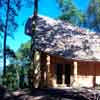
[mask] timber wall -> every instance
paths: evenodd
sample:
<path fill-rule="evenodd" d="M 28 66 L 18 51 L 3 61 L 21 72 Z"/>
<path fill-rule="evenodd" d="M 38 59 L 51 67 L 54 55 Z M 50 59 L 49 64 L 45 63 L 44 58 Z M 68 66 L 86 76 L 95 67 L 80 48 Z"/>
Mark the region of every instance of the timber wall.
<path fill-rule="evenodd" d="M 88 61 L 79 61 L 71 60 L 67 60 L 61 57 L 50 55 L 49 55 L 45 53 L 42 54 L 42 59 L 41 63 L 43 68 L 42 76 L 43 82 L 45 79 L 45 82 L 43 83 L 47 84 L 48 87 L 58 87 L 57 80 L 56 81 L 57 77 L 56 79 L 55 68 L 56 64 L 69 64 L 73 65 L 71 67 L 71 71 L 70 80 L 71 78 L 70 86 L 75 87 L 93 87 L 97 85 L 100 85 L 100 62 Z M 74 66 L 74 62 L 77 62 L 77 70 L 76 74 L 77 74 L 75 77 L 74 72 L 75 68 Z M 48 62 L 47 56 L 50 56 L 48 57 L 50 58 Z M 63 83 L 62 86 L 67 86 L 67 84 L 64 85 Z"/>

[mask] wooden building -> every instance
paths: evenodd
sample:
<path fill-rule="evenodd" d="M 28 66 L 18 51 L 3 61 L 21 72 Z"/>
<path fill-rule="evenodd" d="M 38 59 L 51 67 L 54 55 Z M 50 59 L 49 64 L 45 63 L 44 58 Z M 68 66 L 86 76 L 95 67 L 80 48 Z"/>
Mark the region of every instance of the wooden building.
<path fill-rule="evenodd" d="M 59 20 L 55 20 L 44 16 L 39 16 L 37 22 L 37 26 L 36 35 L 37 33 L 35 40 L 36 45 L 33 47 L 38 50 L 34 53 L 38 54 L 39 56 L 39 61 L 41 68 L 41 75 L 42 84 L 46 85 L 49 87 L 94 87 L 100 85 L 100 36 L 99 34 L 94 32 L 90 32 L 88 29 L 80 28 L 71 24 L 70 23 Z M 32 24 L 31 26 L 32 20 L 31 16 L 26 23 L 25 32 L 27 34 L 31 34 Z M 40 53 L 35 53 L 37 52 L 39 52 Z"/>

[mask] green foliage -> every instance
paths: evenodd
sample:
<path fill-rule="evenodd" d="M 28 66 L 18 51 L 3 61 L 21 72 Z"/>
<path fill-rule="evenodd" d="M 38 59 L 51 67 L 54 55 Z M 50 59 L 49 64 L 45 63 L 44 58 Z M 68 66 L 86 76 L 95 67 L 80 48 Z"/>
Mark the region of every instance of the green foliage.
<path fill-rule="evenodd" d="M 8 26 L 7 31 L 7 35 L 13 38 L 14 38 L 13 35 L 13 34 L 16 30 L 17 29 L 19 24 L 17 19 L 17 15 L 18 17 L 19 15 L 20 10 L 24 7 L 32 7 L 33 5 L 33 1 L 35 0 L 0 0 L 0 10 L 1 8 L 0 13 L 0 35 L 1 37 L 3 33 L 4 35 L 5 29 L 5 27 L 7 23 L 7 28 Z M 8 22 L 6 23 L 7 15 L 8 12 Z M 9 7 L 7 7 L 8 1 L 9 3 Z M 7 13 L 7 9 L 9 9 L 8 11 Z"/>
<path fill-rule="evenodd" d="M 0 0 L 0 10 L 1 8 L 0 13 L 0 33 L 3 33 L 4 37 L 3 35 L 3 67 L 4 65 L 3 72 L 3 78 L 5 78 L 6 72 L 6 50 L 7 52 L 6 48 L 7 36 L 11 36 L 12 38 L 13 34 L 11 33 L 15 32 L 15 31 L 18 26 L 18 24 L 16 20 L 16 16 L 17 16 L 19 11 L 21 7 L 21 1 L 19 0 Z M 4 84 L 6 83 L 4 82 L 3 82 Z"/>
<path fill-rule="evenodd" d="M 24 66 L 25 70 L 24 68 L 25 72 L 26 75 L 27 73 L 27 71 L 30 65 L 30 58 L 29 60 L 30 52 L 31 42 L 29 41 L 25 43 L 21 45 L 21 46 L 17 52 L 16 53 L 17 60 L 20 60 L 22 63 L 21 67 L 22 66 Z"/>
<path fill-rule="evenodd" d="M 23 0 L 0 0 L 0 10 L 1 8 L 0 13 L 0 37 L 2 32 L 3 36 L 3 41 L 4 39 L 3 44 L 3 63 L 4 67 L 3 74 L 5 77 L 6 69 L 6 41 L 7 43 L 6 39 L 7 41 L 7 36 L 13 37 L 14 39 L 13 34 L 16 30 L 18 26 L 18 21 L 16 20 L 16 16 L 17 17 L 20 10 L 21 10 L 22 4 L 22 3 L 25 4 L 25 1 Z M 27 4 L 29 1 L 31 0 L 27 0 Z"/>
<path fill-rule="evenodd" d="M 5 79 L 5 83 L 7 84 L 5 84 L 9 89 L 14 90 L 19 88 L 19 82 L 18 84 L 19 78 L 20 67 L 13 64 L 7 66 L 7 71 Z"/>
<path fill-rule="evenodd" d="M 7 72 L 5 78 L 4 77 L 5 84 L 9 89 L 14 90 L 21 88 L 26 88 L 28 85 L 28 80 L 24 78 L 27 78 L 28 67 L 23 66 L 25 67 L 23 67 L 17 64 L 11 64 L 7 66 Z"/>
<path fill-rule="evenodd" d="M 82 13 L 74 4 L 72 0 L 57 0 L 60 6 L 62 14 L 61 12 L 61 14 L 60 19 L 69 21 L 71 23 L 77 25 L 86 27 L 99 32 L 100 30 L 100 0 L 90 0 L 90 2 L 88 7 L 86 11 L 87 12 Z"/>
<path fill-rule="evenodd" d="M 86 24 L 88 25 L 86 26 L 96 31 L 100 31 L 100 0 L 91 0 L 91 1 L 88 7 L 87 12 L 87 17 L 86 21 L 87 23 Z"/>
<path fill-rule="evenodd" d="M 29 41 L 26 43 L 21 45 L 21 46 L 17 52 L 16 53 L 11 49 L 8 47 L 6 49 L 6 54 L 8 61 L 9 59 L 10 64 L 8 66 L 7 64 L 6 73 L 5 77 L 3 77 L 2 78 L 1 76 L 0 81 L 1 83 L 2 79 L 3 78 L 3 80 L 5 84 L 9 89 L 14 90 L 21 88 L 25 88 L 28 87 L 28 81 L 27 76 L 28 78 L 28 72 L 30 63 L 27 63 L 27 60 L 29 59 L 25 59 L 29 56 L 28 54 L 30 50 L 30 41 Z"/>
<path fill-rule="evenodd" d="M 17 52 L 16 51 L 16 55 L 18 59 L 22 59 L 29 56 L 31 44 L 31 42 L 29 41 L 25 43 L 21 45 L 21 46 Z"/>
<path fill-rule="evenodd" d="M 11 49 L 9 48 L 11 47 L 6 47 L 6 56 L 11 57 L 16 59 L 16 55 L 14 51 Z"/>
<path fill-rule="evenodd" d="M 24 59 L 25 57 L 27 57 L 27 54 L 29 52 L 29 49 L 28 49 L 29 47 L 27 47 L 25 45 L 22 45 L 23 49 L 20 49 L 20 52 L 18 52 L 18 54 L 17 54 L 17 59 L 16 59 L 16 56 L 15 53 L 11 50 L 9 48 L 7 48 L 7 46 L 6 46 L 6 39 L 7 39 L 7 36 L 13 37 L 14 38 L 13 36 L 13 33 L 15 32 L 18 26 L 18 23 L 16 19 L 17 18 L 18 14 L 21 9 L 22 6 L 24 6 L 24 4 L 27 5 L 31 4 L 33 0 L 26 0 L 25 2 L 24 0 L 0 0 L 0 8 L 1 10 L 0 10 L 0 38 L 1 36 L 4 36 L 2 37 L 4 39 L 4 42 L 3 42 L 4 44 L 3 44 L 3 52 L 5 52 L 3 53 L 3 57 L 4 59 L 3 59 L 4 71 L 3 71 L 3 78 L 4 78 L 4 81 L 6 81 L 4 83 L 6 82 L 6 83 L 9 83 L 8 85 L 11 85 L 11 82 L 10 83 L 9 82 L 7 82 L 9 80 L 11 79 L 13 83 L 13 78 L 15 78 L 13 77 L 14 76 L 14 73 L 12 71 L 10 71 L 10 69 L 11 67 L 10 66 L 14 67 L 14 71 L 16 68 L 15 68 L 15 65 L 13 64 L 8 66 L 8 67 L 6 68 L 6 58 L 8 55 L 10 58 L 13 58 L 13 61 L 15 61 L 16 60 L 17 61 L 18 58 L 20 60 L 20 63 L 21 63 L 21 59 Z M 19 65 L 25 66 L 25 64 L 23 63 Z M 22 64 L 24 64 L 24 65 L 22 65 Z M 10 77 L 10 79 L 8 77 Z M 1 57 L 1 54 L 0 54 Z M 22 73 L 22 72 L 19 72 Z M 28 2 L 26 3 L 26 2 Z M 23 5 L 22 4 L 23 3 Z M 23 69 L 22 69 L 24 71 Z M 20 75 L 21 76 L 21 74 Z M 31 3 L 30 2 L 31 2 Z M 24 61 L 23 61 L 24 62 Z M 13 63 L 13 62 L 12 62 Z M 10 68 L 9 68 L 10 67 Z M 7 73 L 6 73 L 7 72 Z M 12 77 L 11 76 L 12 76 Z M 13 87 L 13 86 L 12 87 Z"/>
<path fill-rule="evenodd" d="M 57 0 L 60 6 L 61 10 L 61 12 L 62 12 L 60 17 L 59 18 L 63 20 L 66 20 L 73 24 L 76 24 L 81 25 L 84 21 L 85 16 L 84 15 L 73 3 L 72 0 Z"/>
<path fill-rule="evenodd" d="M 12 32 L 16 32 L 15 31 L 18 26 L 18 24 L 16 20 L 16 16 L 18 16 L 18 13 L 21 8 L 22 4 L 21 6 L 21 1 L 19 0 L 8 0 L 10 1 L 6 0 L 0 0 L 0 9 L 2 9 L 0 12 L 0 31 L 4 33 L 6 28 L 5 25 L 7 25 L 8 29 L 7 27 L 7 34 L 8 36 L 12 36 Z M 7 12 L 8 14 L 8 22 L 6 23 L 5 22 L 7 18 Z M 9 2 L 9 7 L 7 7 L 7 3 Z M 8 9 L 8 13 L 7 11 Z"/>
<path fill-rule="evenodd" d="M 24 87 L 28 86 L 28 79 L 26 80 L 22 78 L 22 77 L 26 78 L 24 77 L 28 77 L 28 72 L 31 65 L 30 58 L 29 60 L 30 56 L 29 58 L 30 54 L 31 42 L 32 41 L 29 41 L 25 43 L 21 45 L 21 46 L 17 52 L 16 51 L 17 60 L 19 60 L 22 64 L 20 65 L 21 69 L 20 74 L 21 79 L 20 77 L 20 87 L 22 88 L 26 88 Z"/>

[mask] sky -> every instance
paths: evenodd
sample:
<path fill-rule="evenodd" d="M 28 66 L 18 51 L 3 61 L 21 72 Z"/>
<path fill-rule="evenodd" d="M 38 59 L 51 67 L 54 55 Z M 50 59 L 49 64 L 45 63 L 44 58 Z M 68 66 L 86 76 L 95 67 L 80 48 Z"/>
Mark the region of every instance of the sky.
<path fill-rule="evenodd" d="M 87 8 L 90 1 L 91 0 L 73 0 L 74 4 L 81 10 L 84 12 L 84 10 L 85 12 Z"/>
<path fill-rule="evenodd" d="M 24 27 L 25 23 L 29 16 L 31 16 L 33 12 L 33 7 L 29 8 L 26 8 L 24 6 L 20 13 L 17 19 L 19 23 L 19 27 L 15 33 L 14 34 L 14 39 L 13 39 L 10 37 L 7 38 L 7 43 L 10 47 L 12 49 L 15 51 L 17 51 L 19 47 L 20 47 L 22 43 L 24 43 L 30 39 L 30 37 L 25 35 L 24 32 Z M 41 15 L 48 16 L 52 18 L 57 18 L 60 14 L 60 10 L 58 5 L 56 1 L 57 0 L 39 0 L 39 14 Z M 85 11 L 87 7 L 90 0 L 73 0 L 74 3 L 80 10 Z"/>

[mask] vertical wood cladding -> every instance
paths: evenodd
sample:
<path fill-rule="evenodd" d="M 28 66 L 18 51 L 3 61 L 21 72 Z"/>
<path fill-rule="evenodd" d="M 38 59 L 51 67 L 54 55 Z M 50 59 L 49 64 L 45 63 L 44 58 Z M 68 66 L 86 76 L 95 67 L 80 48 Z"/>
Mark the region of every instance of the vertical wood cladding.
<path fill-rule="evenodd" d="M 100 62 L 93 62 L 95 61 L 87 62 L 84 61 L 82 62 L 83 61 L 79 62 L 78 67 L 78 75 L 84 75 L 89 76 L 87 75 L 92 76 L 90 75 L 100 76 Z"/>
<path fill-rule="evenodd" d="M 73 86 L 74 82 L 74 66 L 73 62 L 76 61 L 77 63 L 77 86 L 82 87 L 86 86 L 85 87 L 91 86 L 90 87 L 96 86 L 94 85 L 99 84 L 100 84 L 100 62 L 88 61 L 84 61 L 72 60 L 68 60 L 61 57 L 57 56 L 50 55 L 50 71 L 48 74 L 47 69 L 48 71 L 47 66 L 47 55 L 49 54 L 43 53 L 41 57 L 41 66 L 42 64 L 41 72 L 42 70 L 41 74 L 41 78 L 46 81 L 49 81 L 46 83 L 50 83 L 46 85 L 48 85 L 48 87 L 56 87 L 54 86 L 58 87 L 56 73 L 56 65 L 58 64 L 62 64 L 64 66 L 67 64 L 71 64 L 70 68 L 71 66 L 70 72 L 71 70 L 70 74 L 71 72 L 70 77 L 71 81 L 70 86 Z M 45 79 L 43 74 L 45 73 L 46 71 L 46 79 Z M 48 75 L 49 73 L 49 77 L 47 77 Z"/>
<path fill-rule="evenodd" d="M 96 76 L 100 76 L 100 62 L 96 63 L 95 62 L 96 69 L 95 67 L 96 75 Z"/>
<path fill-rule="evenodd" d="M 78 75 L 87 76 L 89 75 L 90 76 L 95 74 L 95 63 L 91 62 L 78 62 Z"/>

